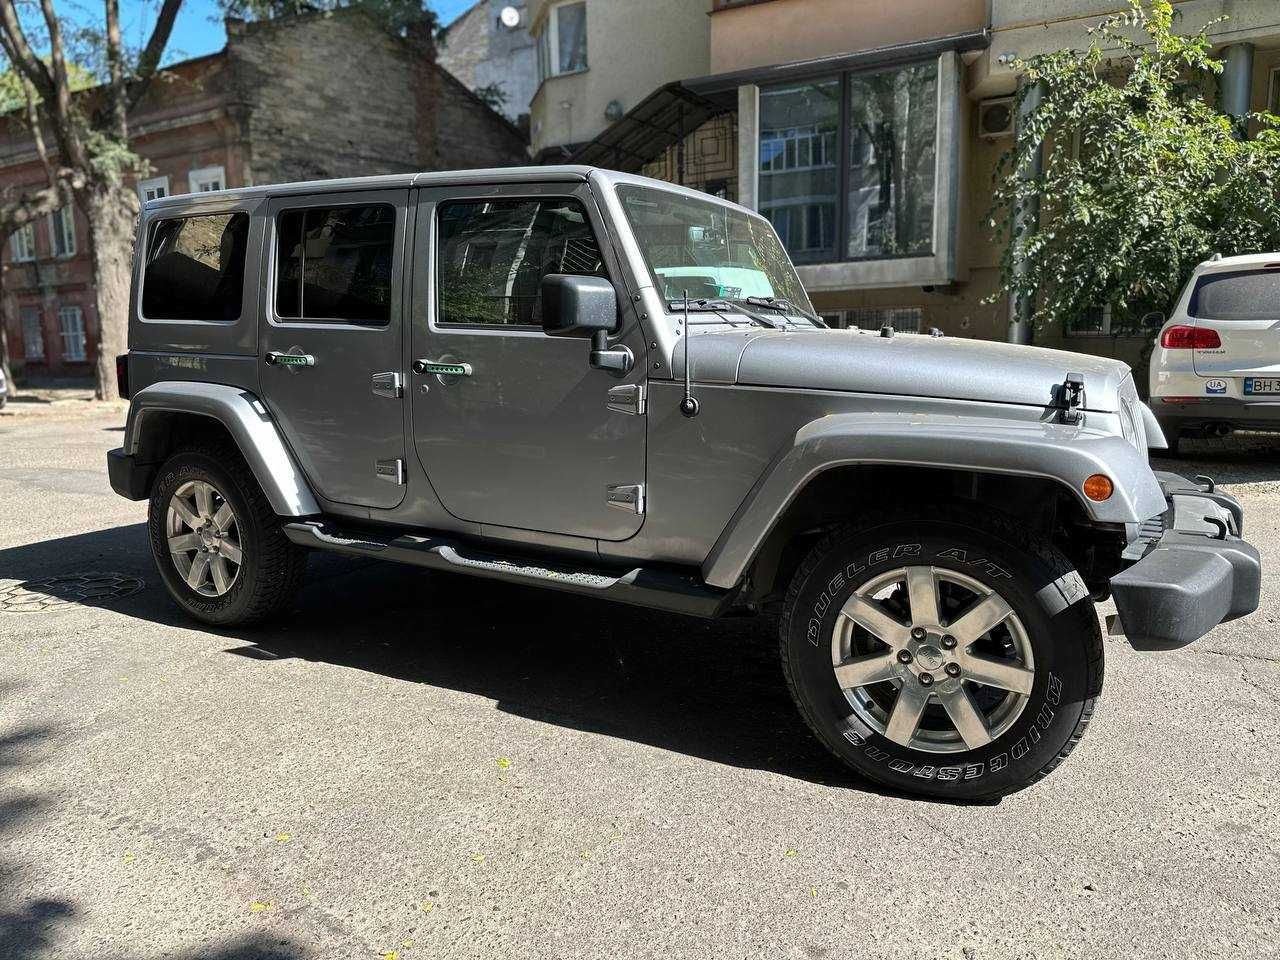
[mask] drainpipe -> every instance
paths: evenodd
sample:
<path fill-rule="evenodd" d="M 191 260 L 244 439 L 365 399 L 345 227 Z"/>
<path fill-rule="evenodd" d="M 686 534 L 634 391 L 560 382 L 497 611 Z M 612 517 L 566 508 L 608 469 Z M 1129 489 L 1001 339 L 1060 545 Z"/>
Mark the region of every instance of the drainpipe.
<path fill-rule="evenodd" d="M 1025 275 L 1025 263 L 1019 254 L 1024 237 L 1038 226 L 1039 202 L 1038 197 L 1032 197 L 1019 205 L 1015 211 L 1013 223 L 1014 234 L 1009 241 L 1015 245 L 1013 271 L 1016 278 Z M 1010 295 L 1007 342 L 1019 344 L 1030 344 L 1032 340 L 1031 316 L 1034 304 L 1030 298 Z M 1020 137 L 1029 117 L 1038 109 L 1043 97 L 1043 87 L 1037 84 L 1029 87 L 1020 79 L 1019 84 L 1021 96 L 1015 121 L 1015 138 Z M 1043 144 L 1037 144 L 1035 150 L 1019 170 L 1019 176 L 1024 180 L 1037 179 L 1043 171 Z"/>
<path fill-rule="evenodd" d="M 1223 50 L 1224 67 L 1221 79 L 1222 110 L 1236 120 L 1236 135 L 1239 140 L 1245 136 L 1245 119 L 1250 111 L 1254 45 L 1242 42 L 1228 46 Z"/>

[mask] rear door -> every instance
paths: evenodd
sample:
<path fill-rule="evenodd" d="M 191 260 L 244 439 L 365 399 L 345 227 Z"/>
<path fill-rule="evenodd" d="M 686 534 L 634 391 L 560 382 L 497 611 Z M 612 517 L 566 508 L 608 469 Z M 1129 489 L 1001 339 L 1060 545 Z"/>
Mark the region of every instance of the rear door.
<path fill-rule="evenodd" d="M 1202 377 L 1237 380 L 1238 393 L 1244 397 L 1280 394 L 1280 262 L 1249 270 L 1209 272 L 1199 278 L 1187 310 L 1197 329 L 1210 329 L 1218 334 L 1219 345 L 1192 350 L 1195 373 Z"/>
<path fill-rule="evenodd" d="M 405 495 L 402 344 L 402 265 L 409 220 L 407 189 L 279 198 L 271 202 L 266 242 L 266 299 L 260 344 L 260 381 L 264 398 L 306 476 L 323 497 L 337 503 L 384 509 L 398 505 Z"/>

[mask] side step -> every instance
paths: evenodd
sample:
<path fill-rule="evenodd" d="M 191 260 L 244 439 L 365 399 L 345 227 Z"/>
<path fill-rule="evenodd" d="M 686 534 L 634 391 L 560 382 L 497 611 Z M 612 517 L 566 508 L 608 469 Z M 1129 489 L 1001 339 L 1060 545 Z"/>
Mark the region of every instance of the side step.
<path fill-rule="evenodd" d="M 535 585 L 649 608 L 708 618 L 719 616 L 728 604 L 730 592 L 706 585 L 697 578 L 678 572 L 640 567 L 621 573 L 551 564 L 532 558 L 508 557 L 481 551 L 446 538 L 408 534 L 384 537 L 380 533 L 344 531 L 321 521 L 287 522 L 282 528 L 291 541 L 305 547 L 405 563 L 417 566 L 497 579 L 512 583 Z"/>

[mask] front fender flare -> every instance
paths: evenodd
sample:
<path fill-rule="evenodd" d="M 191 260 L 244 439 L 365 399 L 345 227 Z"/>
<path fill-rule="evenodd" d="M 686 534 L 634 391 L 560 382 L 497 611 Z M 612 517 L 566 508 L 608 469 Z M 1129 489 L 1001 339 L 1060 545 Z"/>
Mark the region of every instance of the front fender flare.
<path fill-rule="evenodd" d="M 1047 478 L 1067 486 L 1093 520 L 1110 523 L 1139 523 L 1163 511 L 1167 505 L 1146 457 L 1123 438 L 1063 424 L 978 417 L 924 415 L 912 413 L 848 413 L 828 415 L 805 424 L 794 436 L 791 444 L 781 450 L 741 504 L 701 566 L 705 582 L 728 590 L 740 581 L 763 542 L 797 494 L 817 474 L 835 467 L 859 464 L 897 465 L 970 470 L 979 472 Z M 1104 473 L 1112 479 L 1116 490 L 1108 501 L 1098 503 L 1083 497 L 1082 482 L 1094 473 Z"/>
<path fill-rule="evenodd" d="M 180 381 L 161 381 L 144 388 L 132 397 L 126 424 L 123 448 L 126 455 L 137 456 L 147 416 L 162 411 L 206 416 L 218 421 L 227 429 L 277 515 L 297 517 L 319 514 L 320 509 L 304 477 L 293 460 L 272 417 L 259 398 L 242 388 L 221 384 Z"/>

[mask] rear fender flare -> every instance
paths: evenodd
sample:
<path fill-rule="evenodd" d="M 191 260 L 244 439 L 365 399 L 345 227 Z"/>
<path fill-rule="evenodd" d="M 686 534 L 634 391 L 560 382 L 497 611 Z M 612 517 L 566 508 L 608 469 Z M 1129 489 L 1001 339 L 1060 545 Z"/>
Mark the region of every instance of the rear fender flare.
<path fill-rule="evenodd" d="M 799 492 L 819 473 L 839 466 L 869 464 L 970 470 L 974 472 L 1048 478 L 1067 487 L 1092 520 L 1102 523 L 1138 523 L 1164 511 L 1166 503 L 1146 457 L 1122 437 L 1063 424 L 978 417 L 872 413 L 832 414 L 807 423 L 777 455 L 739 507 L 701 566 L 706 583 L 727 589 L 740 582 L 765 539 Z M 1100 504 L 1083 496 L 1082 481 L 1095 473 L 1107 474 L 1114 482 L 1114 495 Z"/>
<path fill-rule="evenodd" d="M 144 388 L 132 397 L 125 432 L 123 448 L 127 455 L 138 456 L 146 418 L 158 412 L 176 412 L 208 417 L 221 423 L 230 434 L 277 515 L 295 517 L 319 514 L 320 509 L 303 475 L 290 454 L 270 413 L 258 397 L 242 388 L 221 384 L 179 381 L 161 381 Z"/>

